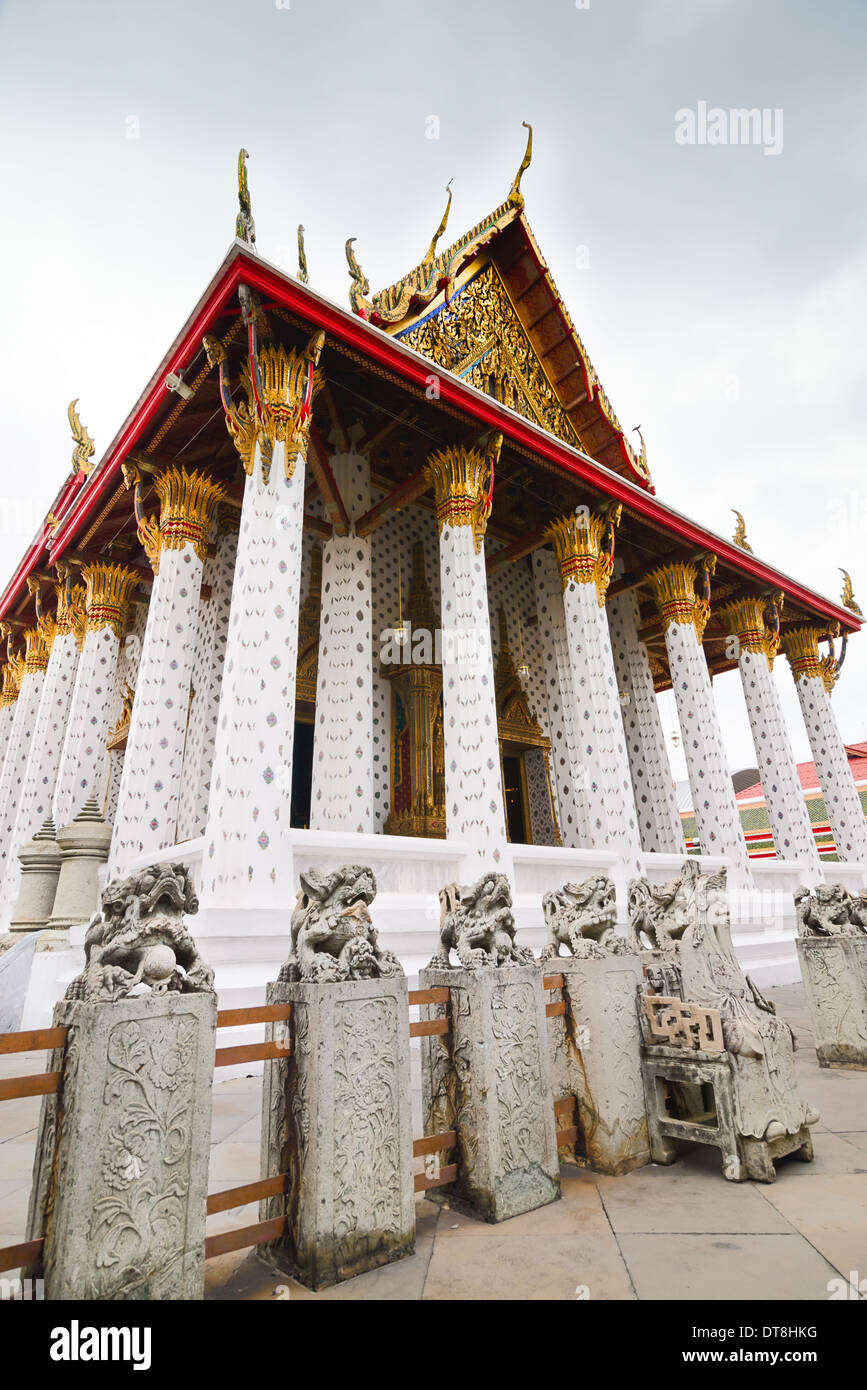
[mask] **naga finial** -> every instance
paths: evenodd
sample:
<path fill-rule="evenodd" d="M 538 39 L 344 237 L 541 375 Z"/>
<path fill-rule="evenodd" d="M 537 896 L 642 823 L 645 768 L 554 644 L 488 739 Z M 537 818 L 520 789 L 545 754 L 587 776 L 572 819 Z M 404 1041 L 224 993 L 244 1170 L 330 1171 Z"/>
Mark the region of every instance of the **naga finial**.
<path fill-rule="evenodd" d="M 528 131 L 528 136 L 525 154 L 509 192 L 508 201 L 520 208 L 524 202 L 523 195 L 520 190 L 521 181 L 523 174 L 530 165 L 532 157 L 532 126 L 525 121 L 521 123 Z"/>
<path fill-rule="evenodd" d="M 352 248 L 356 237 L 351 237 L 347 240 L 345 248 L 346 257 L 352 282 L 349 293 L 350 304 L 354 312 L 364 319 L 369 319 L 370 304 L 366 297 L 370 291 L 369 283 L 357 260 Z"/>
<path fill-rule="evenodd" d="M 95 445 L 86 428 L 82 424 L 75 408 L 79 398 L 75 398 L 68 406 L 68 417 L 72 432 L 72 436 L 76 446 L 72 455 L 73 473 L 82 473 L 87 477 L 93 470 L 94 466 L 90 461 L 95 451 Z"/>
<path fill-rule="evenodd" d="M 847 571 L 841 567 L 840 570 L 844 577 L 844 582 L 841 600 L 843 605 L 858 616 L 863 616 L 863 612 L 855 599 L 851 577 Z"/>
<path fill-rule="evenodd" d="M 446 207 L 439 225 L 433 237 L 428 250 L 424 258 L 424 262 L 428 262 L 433 260 L 437 244 L 440 238 L 446 229 L 452 200 L 452 193 L 451 189 L 452 179 L 450 179 L 445 187 L 448 195 Z"/>
<path fill-rule="evenodd" d="M 746 538 L 746 527 L 743 515 L 736 509 L 731 509 L 737 520 L 735 532 L 732 538 L 734 544 L 740 548 L 750 553 L 754 553 L 752 548 Z"/>
<path fill-rule="evenodd" d="M 637 433 L 640 441 L 639 464 L 644 465 L 645 470 L 647 467 L 647 457 L 646 446 L 641 425 L 634 427 L 633 432 Z"/>
<path fill-rule="evenodd" d="M 255 225 L 252 214 L 246 164 L 246 160 L 250 157 L 246 149 L 242 148 L 239 152 L 238 159 L 238 192 L 239 210 L 236 220 L 235 234 L 237 239 L 242 240 L 254 248 L 256 240 Z"/>
<path fill-rule="evenodd" d="M 304 284 L 309 284 L 309 278 L 304 239 L 304 229 L 303 225 L 299 224 L 298 229 L 298 260 L 299 264 L 297 277 L 300 282 Z"/>

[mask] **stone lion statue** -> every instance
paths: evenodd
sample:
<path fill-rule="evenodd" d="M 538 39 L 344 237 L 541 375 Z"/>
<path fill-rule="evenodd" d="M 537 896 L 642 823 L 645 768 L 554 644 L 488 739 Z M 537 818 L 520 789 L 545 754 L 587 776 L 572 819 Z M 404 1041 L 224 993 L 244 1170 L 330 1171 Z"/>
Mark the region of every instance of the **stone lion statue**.
<path fill-rule="evenodd" d="M 66 999 L 89 1001 L 126 998 L 137 985 L 147 985 L 154 993 L 177 992 L 214 993 L 213 971 L 203 960 L 182 918 L 197 913 L 198 903 L 186 865 L 166 863 L 153 865 L 127 878 L 108 884 L 102 892 L 100 907 L 90 920 L 85 937 L 85 966 L 83 972 L 71 982 L 66 991 Z"/>
<path fill-rule="evenodd" d="M 456 883 L 446 885 L 439 893 L 441 908 L 440 935 L 441 946 L 429 963 L 428 969 L 453 969 L 450 953 L 454 949 L 461 967 L 470 970 L 535 963 L 532 951 L 516 945 L 510 886 L 505 875 L 492 872 L 484 875 L 471 887 L 463 889 Z"/>
<path fill-rule="evenodd" d="M 630 940 L 636 950 L 655 949 L 664 952 L 676 952 L 678 943 L 689 925 L 696 919 L 698 886 L 700 881 L 711 884 L 714 876 L 703 876 L 699 862 L 695 857 L 687 857 L 679 876 L 661 886 L 652 885 L 647 878 L 633 879 L 628 886 L 628 909 Z"/>
<path fill-rule="evenodd" d="M 616 934 L 616 900 L 614 884 L 605 874 L 598 874 L 580 883 L 566 883 L 561 888 L 544 894 L 542 905 L 549 938 L 541 954 L 541 960 L 558 957 L 561 945 L 567 947 L 573 956 L 584 958 L 605 958 L 611 955 L 633 954 L 630 944 Z"/>
<path fill-rule="evenodd" d="M 375 877 L 371 869 L 357 865 L 343 865 L 330 873 L 311 868 L 300 874 L 300 886 L 291 920 L 291 952 L 278 977 L 281 982 L 322 982 L 376 978 L 403 974 L 403 968 L 396 955 L 379 947 L 369 909 L 377 891 Z"/>
<path fill-rule="evenodd" d="M 794 894 L 799 934 L 803 936 L 856 936 L 867 932 L 867 893 L 860 892 L 853 894 L 840 884 L 821 883 L 812 890 L 802 887 Z"/>

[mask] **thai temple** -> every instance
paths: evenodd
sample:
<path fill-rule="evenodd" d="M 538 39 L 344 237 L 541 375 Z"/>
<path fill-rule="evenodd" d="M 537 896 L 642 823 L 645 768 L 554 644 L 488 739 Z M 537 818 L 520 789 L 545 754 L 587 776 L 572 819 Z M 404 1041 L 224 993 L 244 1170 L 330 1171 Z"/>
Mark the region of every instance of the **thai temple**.
<path fill-rule="evenodd" d="M 656 494 L 643 437 L 621 425 L 532 233 L 523 192 L 533 132 L 503 203 L 445 248 L 449 207 L 415 267 L 372 294 L 359 241 L 348 239 L 349 305 L 336 305 L 310 287 L 301 232 L 297 275 L 285 274 L 259 255 L 243 150 L 235 240 L 99 461 L 78 400 L 68 406 L 74 445 L 71 470 L 0 599 L 3 657 L 0 709 L 0 934 L 39 934 L 23 1027 L 41 1027 L 81 964 L 84 933 L 102 885 L 156 861 L 189 865 L 201 905 L 192 927 L 226 1006 L 256 1005 L 283 962 L 300 870 L 363 863 L 376 873 L 375 927 L 412 976 L 436 946 L 441 886 L 495 869 L 508 877 L 523 942 L 543 943 L 542 893 L 602 871 L 613 879 L 622 924 L 630 879 L 643 874 L 658 885 L 677 875 L 688 851 L 656 695 L 673 690 L 691 789 L 688 834 L 708 870 L 727 866 L 737 954 L 760 985 L 797 979 L 793 893 L 801 885 L 867 886 L 867 823 L 831 699 L 846 643 L 863 621 L 850 587 L 833 603 L 753 553 L 741 525 L 733 541 L 716 535 Z M 714 697 L 714 677 L 738 667 L 753 735 L 770 852 L 751 857 Z M 794 678 L 836 861 L 817 844 L 777 690 Z"/>

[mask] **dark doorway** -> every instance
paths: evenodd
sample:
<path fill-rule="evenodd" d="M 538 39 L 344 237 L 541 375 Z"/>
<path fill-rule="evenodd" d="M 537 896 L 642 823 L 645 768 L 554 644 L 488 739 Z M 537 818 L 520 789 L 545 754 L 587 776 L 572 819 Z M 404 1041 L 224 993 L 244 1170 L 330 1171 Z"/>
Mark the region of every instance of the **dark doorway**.
<path fill-rule="evenodd" d="M 294 730 L 294 741 L 291 796 L 291 810 L 290 825 L 296 828 L 309 828 L 310 820 L 313 756 L 314 729 L 313 724 L 295 721 Z"/>
<path fill-rule="evenodd" d="M 503 756 L 503 767 L 504 795 L 507 827 L 510 843 L 529 843 L 526 821 L 523 788 L 521 760 L 516 756 Z"/>

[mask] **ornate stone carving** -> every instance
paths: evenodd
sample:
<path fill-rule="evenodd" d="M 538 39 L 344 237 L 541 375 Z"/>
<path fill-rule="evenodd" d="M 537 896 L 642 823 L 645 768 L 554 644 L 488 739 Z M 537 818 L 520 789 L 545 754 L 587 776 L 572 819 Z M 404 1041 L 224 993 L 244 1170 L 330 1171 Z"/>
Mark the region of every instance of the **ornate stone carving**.
<path fill-rule="evenodd" d="M 632 949 L 628 942 L 616 934 L 616 905 L 614 885 L 607 875 L 599 874 L 579 883 L 566 883 L 559 889 L 543 895 L 542 905 L 549 938 L 541 956 L 543 961 L 558 957 L 562 945 L 575 957 L 603 959 L 611 955 L 632 954 Z"/>
<path fill-rule="evenodd" d="M 618 503 L 610 503 L 593 512 L 588 507 L 579 507 L 575 512 L 552 523 L 546 534 L 553 544 L 560 568 L 562 586 L 564 591 L 571 580 L 580 584 L 595 583 L 599 608 L 604 606 L 614 564 L 615 531 L 620 521 L 623 507 Z"/>
<path fill-rule="evenodd" d="M 183 914 L 194 914 L 199 907 L 186 866 L 179 864 L 157 864 L 118 882 L 108 884 L 102 894 L 100 909 L 90 921 L 85 938 L 85 969 L 68 987 L 66 997 L 72 1000 L 99 1001 L 124 999 L 139 983 L 148 985 L 153 992 L 213 993 L 213 971 L 203 960 L 183 921 Z"/>
<path fill-rule="evenodd" d="M 439 526 L 472 526 L 475 554 L 480 553 L 492 507 L 495 468 L 502 443 L 502 434 L 493 433 L 486 437 L 482 448 L 467 449 L 447 448 L 432 455 L 428 463 L 428 475 L 434 488 Z"/>
<path fill-rule="evenodd" d="M 291 921 L 292 950 L 279 975 L 279 982 L 319 982 L 370 979 L 404 974 L 403 969 L 395 954 L 379 947 L 369 909 L 376 893 L 376 881 L 371 869 L 357 865 L 343 865 L 329 874 L 313 868 L 299 874 L 301 883 Z"/>
<path fill-rule="evenodd" d="M 507 966 L 532 964 L 534 960 L 532 951 L 515 943 L 516 928 L 513 915 L 509 881 L 505 875 L 491 872 L 482 876 L 470 888 L 462 889 L 455 883 L 447 885 L 439 893 L 441 908 L 440 935 L 441 946 L 428 965 L 428 970 L 444 970 L 453 968 L 449 953 L 454 950 L 463 969 L 470 971 Z"/>
<path fill-rule="evenodd" d="M 700 864 L 696 858 L 687 857 L 680 875 L 661 886 L 652 885 L 647 878 L 632 879 L 628 887 L 628 908 L 630 937 L 637 950 L 650 949 L 669 953 L 676 952 L 678 943 L 689 925 L 695 920 L 696 902 L 699 881 L 702 877 Z"/>
<path fill-rule="evenodd" d="M 801 888 L 794 894 L 799 933 L 802 937 L 867 936 L 867 891 L 852 893 L 840 884 L 826 883 L 817 885 L 814 889 Z"/>

